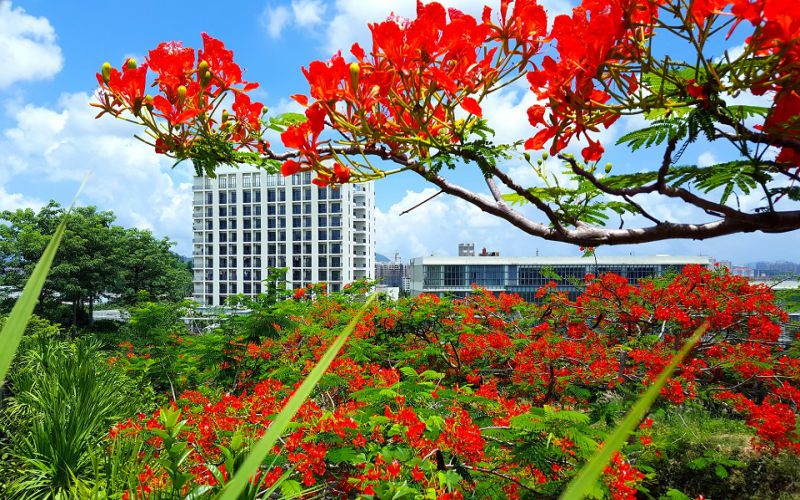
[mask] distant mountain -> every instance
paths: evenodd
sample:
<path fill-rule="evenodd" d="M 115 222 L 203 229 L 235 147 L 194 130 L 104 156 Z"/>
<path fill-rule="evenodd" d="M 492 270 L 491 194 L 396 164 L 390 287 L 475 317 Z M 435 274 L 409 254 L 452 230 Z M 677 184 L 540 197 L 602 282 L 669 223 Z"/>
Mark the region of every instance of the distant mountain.
<path fill-rule="evenodd" d="M 381 254 L 377 253 L 376 252 L 375 257 L 376 262 L 391 262 L 391 260 L 387 257 Z"/>

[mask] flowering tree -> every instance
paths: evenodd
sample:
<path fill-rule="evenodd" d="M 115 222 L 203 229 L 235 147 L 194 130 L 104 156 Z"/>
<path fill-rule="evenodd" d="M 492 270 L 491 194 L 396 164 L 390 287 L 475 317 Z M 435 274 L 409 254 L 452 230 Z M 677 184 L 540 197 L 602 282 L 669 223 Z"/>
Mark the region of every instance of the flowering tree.
<path fill-rule="evenodd" d="M 661 372 L 676 349 L 686 342 L 694 328 L 707 318 L 711 328 L 662 391 L 662 398 L 605 470 L 597 496 L 634 500 L 641 485 L 656 499 L 671 486 L 660 474 L 668 460 L 681 460 L 670 450 L 672 438 L 664 434 L 669 413 L 713 412 L 725 417 L 725 434 L 736 432 L 735 419 L 752 428 L 752 452 L 799 454 L 798 415 L 800 361 L 777 342 L 785 315 L 773 302 L 772 289 L 735 276 L 694 266 L 671 278 L 647 280 L 635 286 L 615 274 L 587 275 L 574 301 L 552 283 L 540 290 L 541 304 L 524 303 L 519 296 L 476 289 L 470 297 L 453 301 L 429 295 L 372 305 L 321 382 L 316 397 L 308 401 L 248 486 L 252 498 L 278 483 L 284 496 L 303 487 L 318 488 L 320 497 L 431 498 L 551 498 L 559 494 L 609 432 L 603 421 L 624 409 Z M 329 294 L 318 284 L 283 305 L 295 321 L 276 335 L 248 342 L 243 334 L 224 349 L 240 344 L 233 361 L 245 371 L 233 390 L 220 375 L 225 368 L 193 359 L 207 336 L 176 338 L 172 342 L 182 353 L 175 370 L 196 375 L 199 367 L 213 375 L 207 381 L 180 385 L 181 391 L 170 408 L 120 421 L 108 433 L 111 450 L 136 449 L 138 456 L 121 467 L 136 479 L 118 487 L 129 490 L 124 498 L 155 498 L 158 492 L 217 492 L 239 468 L 248 443 L 265 431 L 298 383 L 319 360 L 337 330 L 351 318 L 360 304 L 361 291 Z M 134 371 L 160 347 L 122 344 L 123 355 L 111 359 L 116 367 Z M 692 495 L 712 493 L 679 483 L 674 485 Z"/>
<path fill-rule="evenodd" d="M 800 210 L 789 209 L 800 197 L 800 110 L 800 24 L 798 0 L 613 0 L 586 0 L 570 14 L 548 19 L 544 8 L 532 0 L 502 1 L 498 12 L 486 7 L 480 20 L 437 3 L 419 4 L 415 20 L 393 17 L 371 26 L 372 48 L 353 45 L 348 56 L 337 53 L 328 62 L 314 61 L 302 70 L 310 85 L 309 94 L 292 96 L 306 112 L 266 118 L 263 105 L 247 96 L 256 84 L 243 82 L 241 70 L 220 41 L 203 34 L 203 49 L 196 51 L 177 42 L 163 43 L 149 53 L 145 65 L 128 59 L 119 71 L 106 62 L 98 76 L 100 111 L 142 125 L 156 151 L 180 160 L 191 159 L 197 171 L 212 175 L 217 164 L 249 163 L 285 174 L 314 170 L 318 185 L 374 180 L 402 171 L 414 171 L 446 193 L 463 199 L 529 233 L 551 240 L 587 245 L 638 243 L 673 238 L 701 239 L 741 232 L 785 232 L 800 228 Z M 527 110 L 531 136 L 509 144 L 496 144 L 481 108 L 488 96 L 524 78 L 538 101 Z M 631 149 L 662 148 L 640 172 L 612 174 L 610 163 L 598 169 L 604 150 L 600 134 L 622 117 L 639 115 L 647 125 L 618 139 L 617 143 Z M 677 164 L 686 146 L 699 140 L 727 147 L 734 160 L 707 166 Z M 660 219 L 646 209 L 645 198 L 688 205 L 704 214 L 692 222 Z M 447 169 L 478 168 L 492 196 L 477 194 L 445 178 Z M 525 161 L 543 180 L 534 187 L 523 185 L 503 170 L 504 161 Z M 566 185 L 542 166 L 549 155 L 556 155 L 571 179 Z M 285 152 L 276 152 L 264 138 L 266 130 L 280 131 Z M 743 193 L 760 196 L 762 206 L 746 211 L 738 202 Z M 513 204 L 530 203 L 541 213 L 543 222 L 526 217 Z M 155 73 L 156 96 L 146 94 L 148 72 Z M 615 212 L 622 219 L 619 230 L 603 226 Z M 742 97 L 757 97 L 761 105 L 741 105 Z M 746 37 L 744 45 L 733 49 L 732 37 Z M 566 151 L 573 145 L 583 146 L 577 158 Z M 623 228 L 626 218 L 645 225 Z M 541 160 L 531 156 L 543 150 Z"/>

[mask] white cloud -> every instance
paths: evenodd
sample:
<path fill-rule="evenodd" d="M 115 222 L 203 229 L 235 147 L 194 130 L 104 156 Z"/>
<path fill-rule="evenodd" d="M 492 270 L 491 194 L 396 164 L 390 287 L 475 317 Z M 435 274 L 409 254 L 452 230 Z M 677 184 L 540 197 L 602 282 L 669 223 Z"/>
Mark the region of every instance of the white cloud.
<path fill-rule="evenodd" d="M 319 0 L 293 0 L 291 6 L 295 21 L 299 26 L 306 27 L 314 26 L 321 23 L 325 14 L 326 8 L 325 4 Z"/>
<path fill-rule="evenodd" d="M 0 69 L 0 89 L 6 88 L 17 82 L 45 79 L 50 78 L 60 71 L 63 65 L 63 59 L 60 48 L 57 44 L 55 31 L 47 18 L 30 16 L 21 7 L 13 8 L 10 2 L 0 1 Z"/>
<path fill-rule="evenodd" d="M 20 193 L 8 193 L 3 186 L 0 185 L 0 211 L 9 210 L 14 210 L 26 208 L 32 208 L 36 209 L 45 205 L 44 203 L 34 198 L 29 198 Z"/>
<path fill-rule="evenodd" d="M 265 8 L 260 17 L 260 23 L 270 37 L 275 39 L 280 37 L 282 32 L 288 25 L 291 21 L 291 12 L 286 6 L 268 7 Z"/>
<path fill-rule="evenodd" d="M 22 206 L 42 205 L 40 201 L 17 194 L 5 195 L 2 185 L 17 178 L 37 181 L 31 184 L 42 197 L 68 198 L 89 169 L 94 172 L 79 201 L 84 204 L 96 204 L 99 208 L 114 210 L 120 224 L 150 229 L 158 236 L 168 236 L 180 243 L 178 250 L 188 254 L 191 235 L 191 164 L 183 164 L 171 171 L 171 160 L 158 155 L 148 146 L 132 138 L 137 128 L 107 116 L 95 121 L 96 109 L 89 107 L 90 96 L 84 93 L 64 94 L 53 108 L 25 105 L 12 114 L 12 125 L 0 134 L 0 154 L 5 160 L 0 166 L 0 207 L 18 208 Z"/>
<path fill-rule="evenodd" d="M 484 212 L 464 200 L 443 194 L 422 203 L 438 191 L 431 187 L 418 191 L 406 191 L 405 196 L 386 210 L 376 209 L 377 252 L 392 256 L 396 250 L 403 259 L 429 255 L 456 255 L 458 242 L 474 242 L 478 248 L 501 251 L 502 255 L 535 255 L 538 249 L 551 255 L 572 251 L 570 246 L 550 242 L 527 235 L 504 220 Z M 403 215 L 401 213 L 421 203 L 418 207 Z"/>
<path fill-rule="evenodd" d="M 698 156 L 697 163 L 698 167 L 707 167 L 719 163 L 717 159 L 714 154 L 710 151 L 705 151 Z"/>

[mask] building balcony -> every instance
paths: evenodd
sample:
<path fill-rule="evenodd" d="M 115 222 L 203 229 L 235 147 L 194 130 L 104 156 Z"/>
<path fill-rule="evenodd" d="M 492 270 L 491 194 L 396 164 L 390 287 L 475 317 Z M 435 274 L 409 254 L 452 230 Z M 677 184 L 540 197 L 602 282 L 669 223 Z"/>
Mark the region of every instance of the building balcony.
<path fill-rule="evenodd" d="M 193 191 L 198 191 L 203 190 L 206 188 L 202 185 L 193 185 L 192 188 Z"/>

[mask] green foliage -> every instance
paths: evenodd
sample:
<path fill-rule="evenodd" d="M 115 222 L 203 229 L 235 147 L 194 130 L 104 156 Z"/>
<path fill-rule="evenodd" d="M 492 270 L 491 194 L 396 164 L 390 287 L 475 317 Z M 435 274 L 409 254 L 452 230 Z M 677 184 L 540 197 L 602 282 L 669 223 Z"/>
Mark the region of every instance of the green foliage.
<path fill-rule="evenodd" d="M 113 225 L 114 215 L 110 212 L 98 212 L 95 207 L 78 207 L 69 217 L 69 225 L 65 230 L 60 249 L 53 262 L 51 272 L 41 291 L 39 313 L 53 320 L 73 324 L 85 324 L 95 304 L 104 296 L 111 295 L 120 296 L 123 303 L 134 302 L 138 292 L 143 291 L 158 299 L 179 300 L 189 294 L 191 276 L 185 265 L 170 251 L 172 244 L 168 239 L 158 240 L 148 231 L 128 229 Z M 66 211 L 55 202 L 51 202 L 37 213 L 30 209 L 3 212 L 0 216 L 0 260 L 3 271 L 0 275 L 0 285 L 20 290 L 45 250 L 50 235 L 66 217 Z M 71 310 L 65 313 L 61 308 L 64 302 L 71 302 Z"/>
<path fill-rule="evenodd" d="M 573 499 L 580 500 L 594 490 L 596 482 L 613 456 L 623 445 L 635 428 L 643 419 L 658 396 L 662 388 L 676 368 L 701 338 L 709 328 L 710 323 L 706 320 L 693 334 L 673 357 L 663 370 L 648 388 L 638 399 L 623 420 L 606 439 L 604 444 L 571 482 L 561 497 L 566 500 Z"/>
<path fill-rule="evenodd" d="M 111 423 L 141 408 L 142 395 L 132 385 L 129 379 L 108 365 L 96 342 L 82 339 L 72 343 L 40 337 L 22 354 L 7 382 L 13 396 L 7 399 L 1 415 L 4 429 L 13 429 L 10 442 L 4 452 L 10 457 L 3 465 L 3 475 L 12 479 L 6 485 L 6 495 L 11 498 L 54 498 L 69 491 L 76 479 L 92 477 L 92 451 L 99 446 Z"/>
<path fill-rule="evenodd" d="M 800 467 L 796 457 L 789 454 L 767 455 L 755 453 L 750 446 L 751 436 L 745 426 L 727 417 L 698 409 L 686 409 L 679 412 L 660 412 L 654 416 L 657 423 L 654 427 L 654 442 L 660 451 L 660 456 L 651 451 L 642 453 L 638 461 L 639 466 L 653 470 L 645 484 L 653 497 L 674 499 L 693 498 L 702 494 L 707 498 L 784 499 L 796 498 L 800 493 L 800 483 L 797 479 Z"/>

